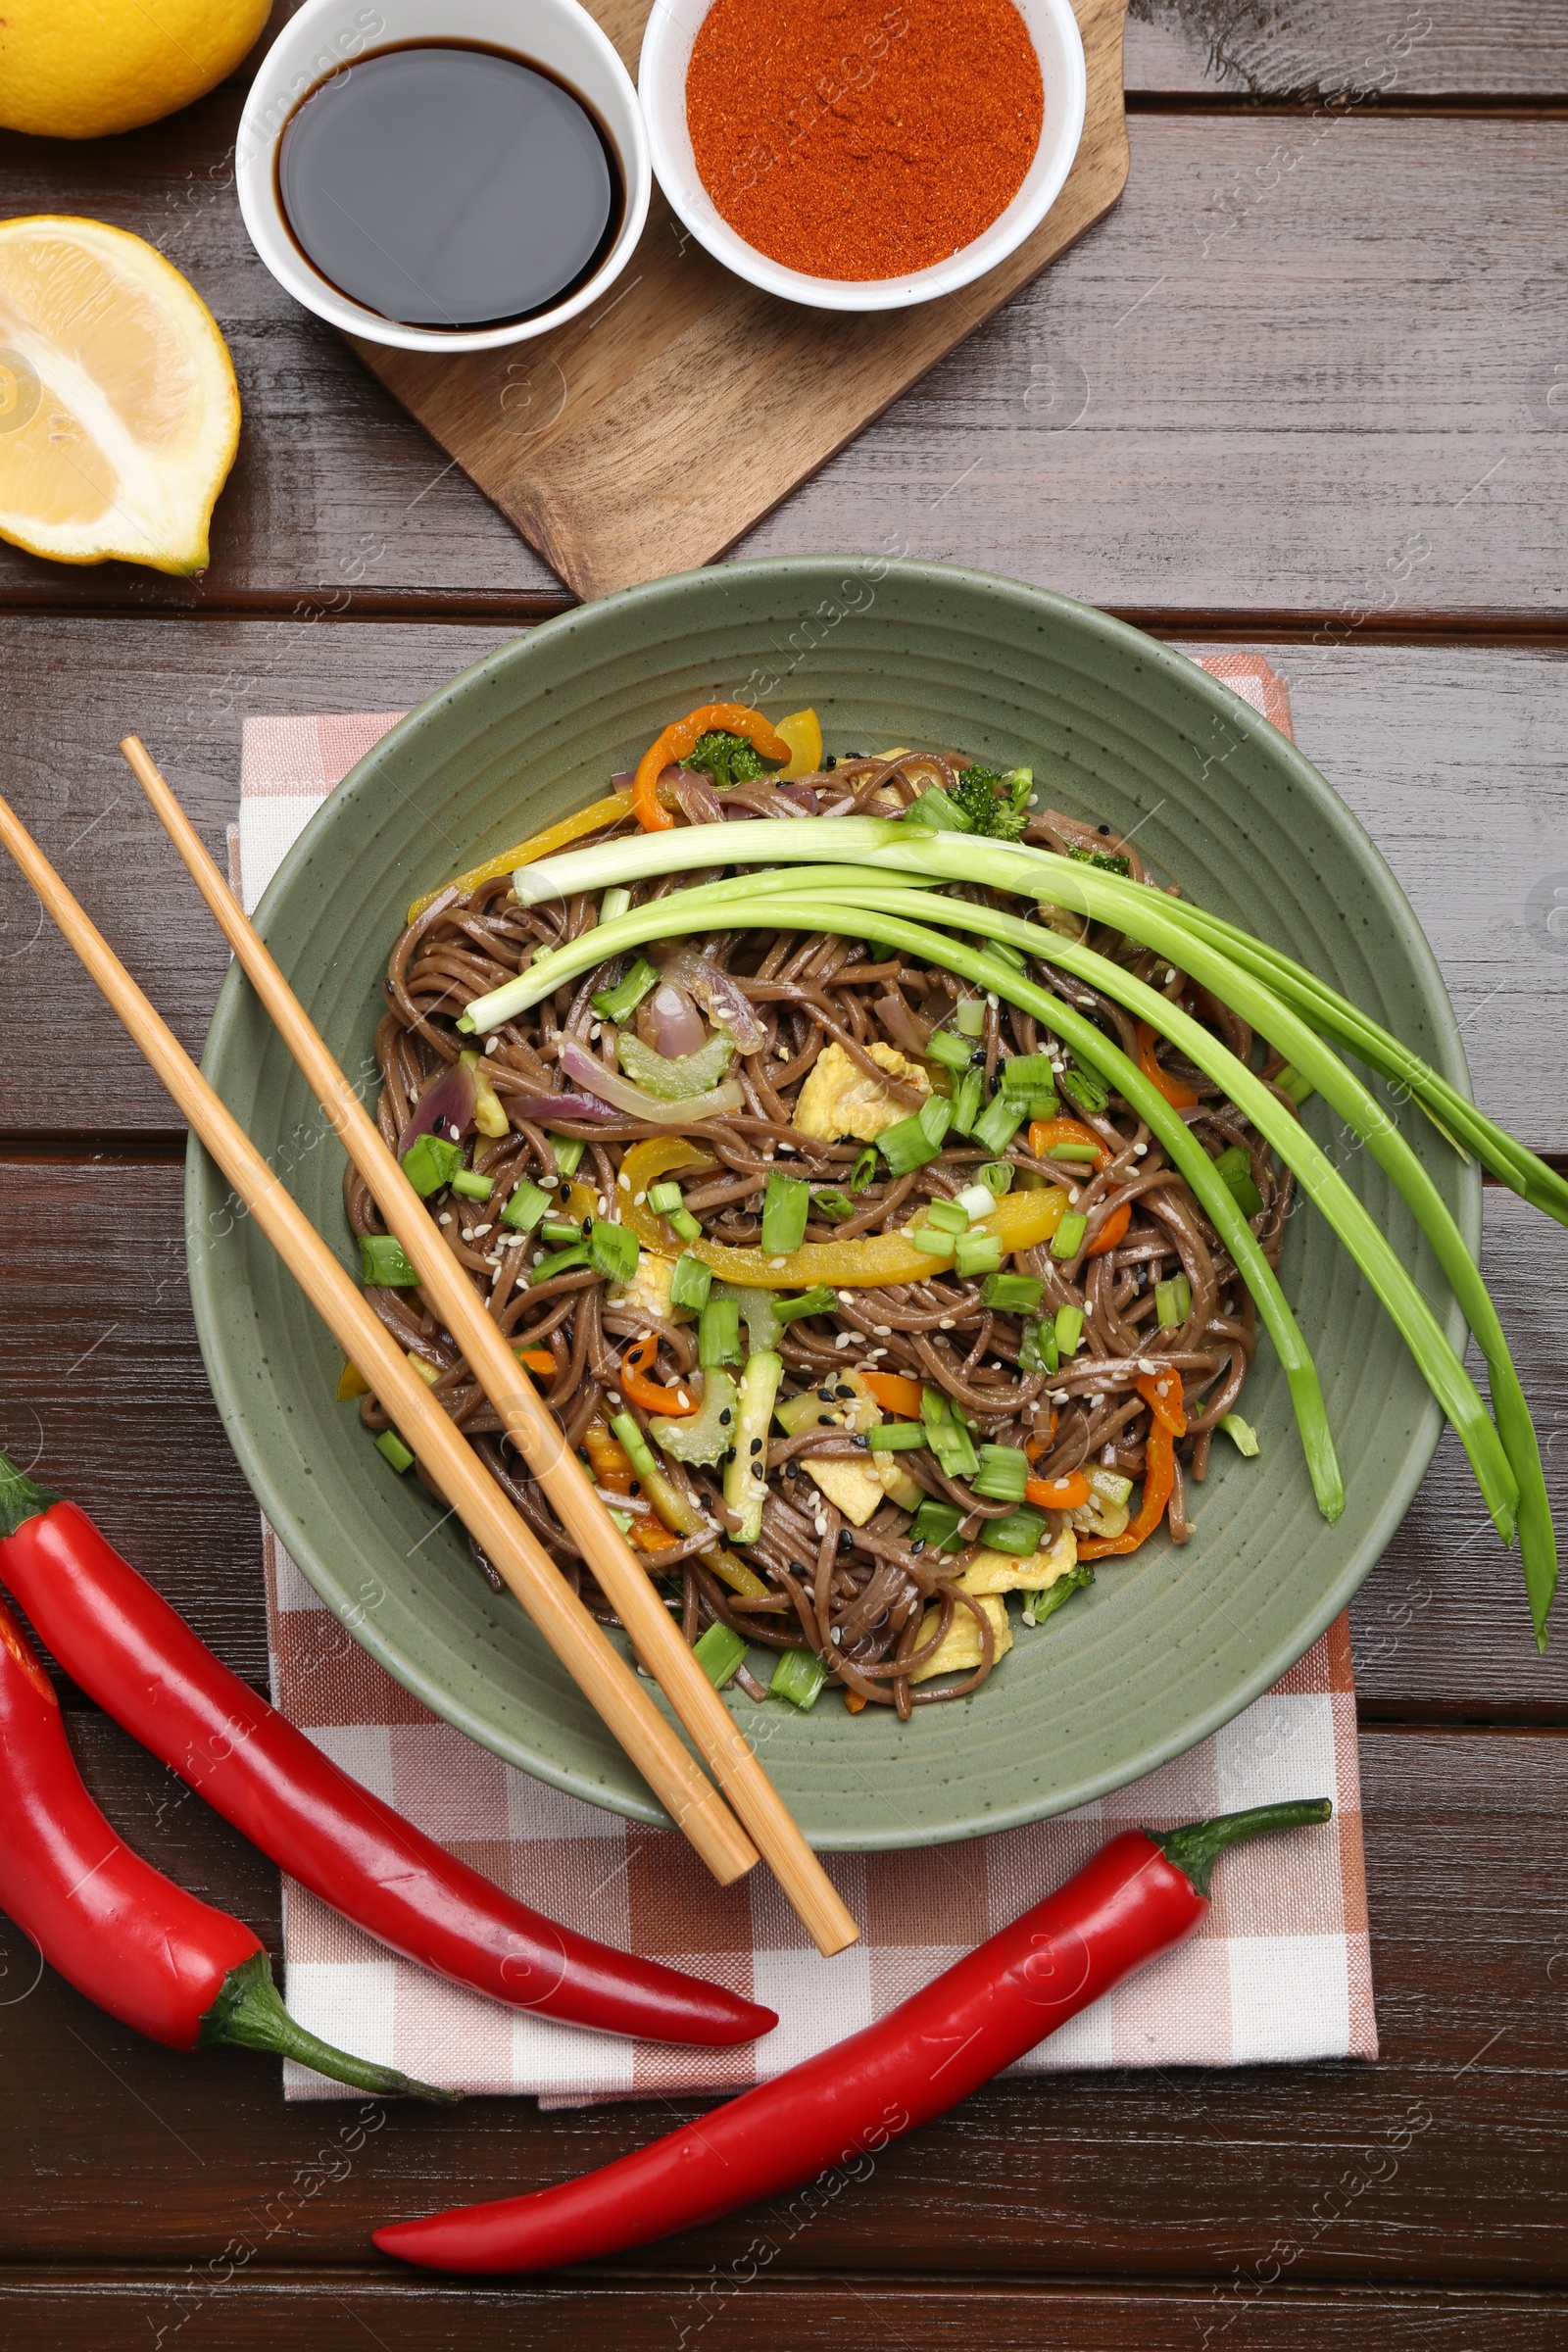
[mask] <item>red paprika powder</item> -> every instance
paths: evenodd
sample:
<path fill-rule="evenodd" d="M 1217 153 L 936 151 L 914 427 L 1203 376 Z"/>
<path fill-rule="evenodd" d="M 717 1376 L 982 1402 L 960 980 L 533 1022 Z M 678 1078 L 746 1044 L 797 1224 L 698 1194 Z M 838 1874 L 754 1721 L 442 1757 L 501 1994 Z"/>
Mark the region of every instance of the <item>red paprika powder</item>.
<path fill-rule="evenodd" d="M 687 116 L 699 175 L 721 218 L 758 252 L 804 273 L 839 279 L 875 279 L 906 274 L 950 259 L 990 226 L 1015 195 L 1034 158 L 1042 128 L 1044 96 L 1038 56 L 1013 0 L 716 0 L 698 32 L 686 80 Z"/>

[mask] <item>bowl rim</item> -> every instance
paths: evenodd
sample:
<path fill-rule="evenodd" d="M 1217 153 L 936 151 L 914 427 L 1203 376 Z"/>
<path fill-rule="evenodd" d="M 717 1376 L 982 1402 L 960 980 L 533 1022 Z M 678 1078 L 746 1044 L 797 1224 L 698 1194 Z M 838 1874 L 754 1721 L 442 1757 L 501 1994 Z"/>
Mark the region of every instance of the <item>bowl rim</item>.
<path fill-rule="evenodd" d="M 1033 196 L 1003 236 L 996 233 L 1012 206 L 950 260 L 898 278 L 840 280 L 811 275 L 775 262 L 745 241 L 718 214 L 699 179 L 684 168 L 658 98 L 655 76 L 665 50 L 682 35 L 672 9 L 657 4 L 649 17 L 639 56 L 638 85 L 655 175 L 670 208 L 707 252 L 743 281 L 803 307 L 856 314 L 906 309 L 955 293 L 1003 265 L 1041 225 L 1059 197 L 1081 145 L 1087 103 L 1087 69 L 1081 31 L 1070 0 L 1031 0 L 1048 15 L 1063 43 L 1067 64 L 1067 110 L 1051 168 Z M 716 0 L 703 0 L 701 23 Z"/>
<path fill-rule="evenodd" d="M 944 1821 L 851 1833 L 831 1827 L 807 1833 L 817 1851 L 882 1851 L 967 1840 L 1068 1812 L 1148 1775 L 1209 1738 L 1274 1686 L 1334 1621 L 1381 1559 L 1435 1453 L 1445 1421 L 1437 1400 L 1425 1390 L 1399 1466 L 1358 1544 L 1302 1623 L 1216 1699 L 1131 1756 L 1063 1791 Z M 1108 613 L 1054 591 L 966 566 L 877 557 L 878 578 L 936 579 L 1045 609 L 1179 681 L 1223 720 L 1244 710 L 1250 730 L 1263 730 L 1307 807 L 1325 811 L 1356 841 L 1367 879 L 1382 901 L 1428 1003 L 1452 1009 L 1434 952 L 1397 879 L 1360 819 L 1292 741 L 1195 661 Z M 417 742 L 455 696 L 487 692 L 497 673 L 536 644 L 714 581 L 712 566 L 638 585 L 555 616 L 487 654 L 433 691 L 372 747 L 313 814 L 274 873 L 253 918 L 265 941 L 275 908 L 312 860 L 327 817 L 376 794 L 378 761 Z M 190 1296 L 202 1353 L 220 1414 L 244 1475 L 278 1539 L 324 1602 L 336 1605 L 330 1573 L 318 1561 L 282 1476 L 275 1473 L 246 1424 L 243 1383 L 221 1350 L 219 1252 L 190 1246 L 222 1180 L 193 1134 L 187 1144 L 184 1197 Z M 439 1718 L 526 1774 L 591 1804 L 651 1826 L 669 1826 L 658 1803 L 636 1789 L 611 1788 L 496 1730 L 451 1686 L 387 1640 L 374 1613 L 359 1610 L 349 1630 L 378 1663 Z M 232 962 L 219 993 L 200 1066 L 214 1082 L 249 1004 L 244 974 Z M 819 577 L 858 559 L 811 554 L 723 565 L 722 576 Z M 1469 1161 L 1456 1169 L 1453 1214 L 1471 1255 L 1479 1259 L 1482 1225 L 1480 1167 Z M 1472 1094 L 1461 1032 L 1452 1018 L 1441 1024 L 1431 1054 L 1435 1066 L 1467 1097 Z M 1450 1295 L 1435 1311 L 1448 1338 L 1462 1352 L 1467 1335 L 1461 1308 Z"/>
<path fill-rule="evenodd" d="M 285 126 L 303 98 L 335 71 L 422 36 L 407 33 L 381 41 L 388 28 L 377 11 L 361 11 L 376 19 L 373 30 L 356 23 L 347 30 L 358 46 L 343 51 L 337 69 L 318 46 L 324 19 L 343 14 L 344 0 L 310 0 L 282 25 L 254 74 L 235 139 L 235 183 L 243 222 L 258 257 L 288 295 L 344 333 L 388 348 L 450 354 L 498 349 L 536 338 L 570 320 L 602 297 L 623 272 L 641 238 L 651 204 L 653 172 L 643 110 L 631 76 L 605 29 L 580 0 L 528 0 L 531 16 L 550 15 L 582 34 L 608 73 L 623 112 L 620 120 L 602 124 L 613 145 L 625 180 L 625 207 L 620 230 L 600 268 L 566 299 L 528 318 L 493 327 L 440 331 L 387 319 L 344 295 L 304 260 L 286 226 L 276 195 L 274 157 Z M 462 39 L 462 0 L 427 0 L 427 39 Z M 518 24 L 514 45 L 519 62 L 528 63 L 524 23 Z"/>

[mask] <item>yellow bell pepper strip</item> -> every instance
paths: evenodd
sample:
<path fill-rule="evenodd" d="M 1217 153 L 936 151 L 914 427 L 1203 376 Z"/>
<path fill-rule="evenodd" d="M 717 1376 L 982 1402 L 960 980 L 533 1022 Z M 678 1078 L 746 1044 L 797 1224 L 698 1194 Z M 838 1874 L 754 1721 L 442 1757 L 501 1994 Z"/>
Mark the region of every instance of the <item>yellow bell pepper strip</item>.
<path fill-rule="evenodd" d="M 1182 1081 L 1163 1070 L 1155 1059 L 1154 1033 L 1151 1023 L 1140 1021 L 1135 1024 L 1142 1072 L 1174 1108 L 1183 1109 L 1194 1106 L 1199 1101 L 1198 1095 Z"/>
<path fill-rule="evenodd" d="M 335 1394 L 337 1401 L 346 1401 L 369 1394 L 369 1385 L 351 1360 L 345 1360 Z"/>
<path fill-rule="evenodd" d="M 1069 1510 L 1087 1505 L 1092 1497 L 1092 1491 L 1087 1480 L 1080 1471 L 1050 1481 L 1031 1479 L 1025 1484 L 1025 1497 L 1028 1502 L 1050 1509 Z"/>
<path fill-rule="evenodd" d="M 874 1287 L 921 1281 L 951 1267 L 952 1254 L 916 1250 L 901 1231 L 839 1243 L 808 1244 L 780 1257 L 758 1249 L 732 1249 L 705 1241 L 682 1245 L 638 1196 L 672 1166 L 710 1165 L 690 1143 L 671 1137 L 634 1146 L 622 1164 L 633 1190 L 621 1196 L 621 1218 L 645 1247 L 672 1257 L 684 1248 L 708 1265 L 718 1278 L 736 1286 L 806 1291 L 821 1285 L 839 1288 Z M 1039 1192 L 1004 1195 L 985 1221 L 985 1233 L 998 1237 L 1004 1256 L 1052 1239 L 1067 1203 L 1065 1190 L 1051 1186 Z"/>
<path fill-rule="evenodd" d="M 633 804 L 631 791 L 622 791 L 601 800 L 505 851 L 414 901 L 408 910 L 408 922 L 413 923 L 447 888 L 454 888 L 464 895 L 521 866 L 555 855 L 585 835 L 610 826 L 631 813 Z"/>
<path fill-rule="evenodd" d="M 919 1382 L 904 1376 L 874 1372 L 862 1372 L 861 1377 L 865 1385 L 885 1409 L 911 1419 L 920 1420 L 922 1408 L 922 1388 Z"/>
<path fill-rule="evenodd" d="M 776 733 L 790 748 L 790 761 L 774 781 L 788 782 L 820 770 L 823 754 L 823 735 L 818 717 L 813 708 L 783 717 L 777 722 Z"/>
<path fill-rule="evenodd" d="M 739 704 L 720 703 L 700 707 L 662 730 L 638 762 L 633 790 L 633 807 L 639 823 L 646 832 L 670 828 L 674 821 L 657 795 L 658 779 L 665 765 L 685 760 L 705 733 L 717 731 L 746 737 L 762 759 L 786 763 L 793 758 L 794 746 L 783 738 L 760 712 Z"/>
<path fill-rule="evenodd" d="M 1149 1404 L 1156 1422 L 1163 1425 L 1173 1438 L 1185 1437 L 1188 1427 L 1182 1376 L 1177 1371 L 1141 1376 L 1136 1384 L 1139 1393 Z"/>
<path fill-rule="evenodd" d="M 628 1457 L 602 1418 L 594 1416 L 584 1433 L 583 1444 L 593 1471 L 595 1483 L 607 1493 L 629 1495 L 636 1476 Z"/>
<path fill-rule="evenodd" d="M 1159 1526 L 1174 1489 L 1174 1439 L 1171 1431 L 1161 1419 L 1154 1419 L 1147 1442 L 1144 1492 L 1139 1511 L 1120 1536 L 1113 1538 L 1078 1538 L 1077 1558 L 1082 1562 L 1108 1556 L 1123 1556 L 1137 1549 Z"/>
<path fill-rule="evenodd" d="M 657 1333 L 651 1331 L 625 1350 L 619 1368 L 620 1387 L 625 1395 L 646 1411 L 676 1418 L 694 1414 L 699 1410 L 697 1401 L 687 1390 L 666 1388 L 647 1378 L 647 1372 L 657 1355 L 659 1342 Z"/>

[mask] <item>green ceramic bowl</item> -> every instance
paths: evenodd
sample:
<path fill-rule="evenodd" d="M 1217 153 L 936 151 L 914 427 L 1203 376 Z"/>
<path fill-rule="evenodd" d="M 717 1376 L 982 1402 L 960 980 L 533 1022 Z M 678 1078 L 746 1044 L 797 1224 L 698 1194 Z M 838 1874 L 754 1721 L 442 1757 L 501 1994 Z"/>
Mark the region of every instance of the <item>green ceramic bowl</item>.
<path fill-rule="evenodd" d="M 1445 988 L 1411 909 L 1367 835 L 1314 769 L 1268 724 L 1187 660 L 1100 612 L 1022 585 L 939 565 L 803 559 L 710 569 L 611 597 L 539 627 L 444 687 L 383 739 L 316 816 L 265 895 L 258 925 L 342 1065 L 366 1067 L 387 953 L 415 894 L 596 797 L 672 715 L 711 698 L 819 710 L 831 748 L 955 740 L 998 766 L 1032 762 L 1054 798 L 1137 834 L 1146 857 L 1198 900 L 1296 954 L 1464 1087 L 1466 1071 Z M 1031 1632 L 974 1699 L 920 1710 L 906 1727 L 877 1709 L 854 1719 L 831 1697 L 809 1714 L 734 1699 L 784 1797 L 816 1846 L 858 1850 L 959 1838 L 1083 1803 L 1174 1757 L 1267 1689 L 1329 1624 L 1380 1556 L 1433 1454 L 1440 1417 L 1402 1344 L 1322 1221 L 1304 1208 L 1290 1227 L 1283 1278 L 1321 1372 L 1349 1499 L 1332 1528 L 1315 1511 L 1279 1368 L 1265 1343 L 1245 1395 L 1262 1453 L 1246 1462 L 1220 1440 L 1184 1552 L 1158 1542 Z M 514 1601 L 496 1598 L 416 1483 L 396 1478 L 335 1393 L 341 1358 L 326 1331 L 194 1145 L 188 1170 L 191 1291 L 212 1385 L 244 1471 L 290 1554 L 375 1657 L 433 1710 L 514 1764 L 586 1799 L 652 1822 L 662 1816 Z M 236 967 L 223 985 L 205 1055 L 208 1074 L 343 1259 L 354 1266 L 340 1201 L 342 1155 Z M 1335 1154 L 1430 1297 L 1445 1296 L 1435 1263 L 1384 1173 L 1339 1140 Z M 1409 1112 L 1402 1121 L 1475 1248 L 1480 1224 L 1479 1177 Z M 1307 1123 L 1327 1143 L 1333 1126 L 1314 1102 Z"/>

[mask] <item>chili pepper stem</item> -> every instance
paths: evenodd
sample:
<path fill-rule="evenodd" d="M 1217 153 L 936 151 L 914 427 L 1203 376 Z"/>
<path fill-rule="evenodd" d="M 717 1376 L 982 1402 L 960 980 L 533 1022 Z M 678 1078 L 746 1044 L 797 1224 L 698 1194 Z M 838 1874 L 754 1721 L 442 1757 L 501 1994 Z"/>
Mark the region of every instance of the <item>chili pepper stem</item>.
<path fill-rule="evenodd" d="M 16 1468 L 4 1453 L 0 1451 L 0 1537 L 14 1536 L 22 1525 L 31 1518 L 40 1515 L 60 1499 L 56 1494 L 40 1487 Z"/>
<path fill-rule="evenodd" d="M 325 2043 L 295 2021 L 284 2006 L 273 1980 L 269 1955 L 260 1951 L 233 1968 L 203 2019 L 197 2046 L 204 2049 L 242 2046 L 296 2060 L 319 2074 L 380 2096 L 408 2096 L 438 2104 L 458 2104 L 463 2092 L 427 2084 L 395 2070 L 365 2061 Z"/>
<path fill-rule="evenodd" d="M 1232 1845 L 1250 1837 L 1324 1822 L 1332 1818 L 1333 1802 L 1325 1798 L 1281 1802 L 1215 1817 L 1163 1832 L 1148 1831 L 1144 1833 L 1188 1879 L 1198 1893 L 1206 1897 L 1215 1861 Z"/>

